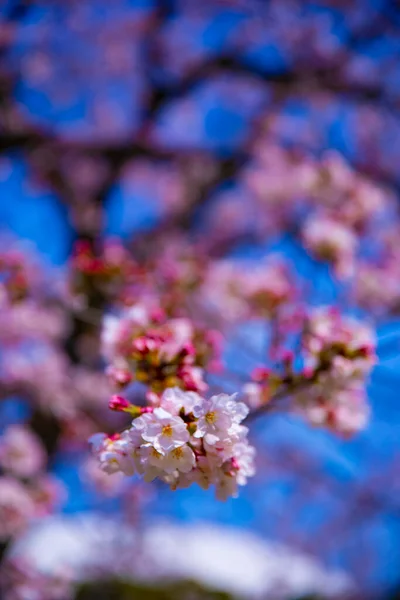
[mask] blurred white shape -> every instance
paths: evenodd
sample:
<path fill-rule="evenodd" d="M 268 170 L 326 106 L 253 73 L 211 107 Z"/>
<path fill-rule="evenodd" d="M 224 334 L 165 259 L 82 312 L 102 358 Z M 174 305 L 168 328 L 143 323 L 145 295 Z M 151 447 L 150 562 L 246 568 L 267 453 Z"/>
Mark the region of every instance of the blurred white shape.
<path fill-rule="evenodd" d="M 267 542 L 247 531 L 208 523 L 192 524 L 177 524 L 169 522 L 157 522 L 138 533 L 117 521 L 93 514 L 88 514 L 75 517 L 53 517 L 33 528 L 21 541 L 14 550 L 15 554 L 33 562 L 38 569 L 48 573 L 67 568 L 73 571 L 77 580 L 113 574 L 119 574 L 136 580 L 153 581 L 167 579 L 190 579 L 211 587 L 231 593 L 240 598 L 254 600 L 267 597 L 273 600 L 280 600 L 312 593 L 323 593 L 325 598 L 332 598 L 352 590 L 352 581 L 344 572 L 327 570 L 313 558 L 301 554 L 279 544 Z"/>

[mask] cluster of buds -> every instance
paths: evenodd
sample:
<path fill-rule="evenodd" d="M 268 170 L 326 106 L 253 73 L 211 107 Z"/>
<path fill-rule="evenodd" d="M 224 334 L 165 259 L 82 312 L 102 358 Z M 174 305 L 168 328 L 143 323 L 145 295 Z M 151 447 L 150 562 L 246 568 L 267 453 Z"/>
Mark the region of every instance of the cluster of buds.
<path fill-rule="evenodd" d="M 209 331 L 204 333 L 197 329 L 188 318 L 170 319 L 159 309 L 150 310 L 142 304 L 138 304 L 124 311 L 120 317 L 108 316 L 105 321 L 102 338 L 103 355 L 110 363 L 108 372 L 114 384 L 121 388 L 134 381 L 147 385 L 152 393 L 159 394 L 166 388 L 177 386 L 190 391 L 204 391 L 207 387 L 203 378 L 203 369 L 215 356 L 218 344 L 217 338 Z"/>
<path fill-rule="evenodd" d="M 196 297 L 209 267 L 210 259 L 205 254 L 203 249 L 197 245 L 189 244 L 187 240 L 180 238 L 168 239 L 167 243 L 163 243 L 161 237 L 161 245 L 156 254 L 148 257 L 140 263 L 143 271 L 147 276 L 143 277 L 140 282 L 141 289 L 146 291 L 156 297 L 166 313 L 170 316 L 185 314 L 191 314 L 195 305 L 197 308 Z M 137 288 L 133 290 L 137 296 Z"/>
<path fill-rule="evenodd" d="M 78 295 L 86 292 L 93 284 L 100 287 L 104 293 L 108 292 L 113 294 L 114 301 L 129 282 L 140 274 L 140 269 L 128 251 L 119 241 L 113 240 L 109 240 L 105 242 L 99 252 L 96 252 L 92 245 L 87 240 L 79 240 L 74 247 L 71 263 L 72 273 L 72 289 L 74 293 Z"/>
<path fill-rule="evenodd" d="M 369 410 L 366 394 L 366 383 L 376 360 L 375 353 L 375 341 L 373 331 L 365 324 L 351 317 L 345 316 L 333 308 L 322 307 L 311 311 L 304 319 L 301 341 L 302 352 L 298 357 L 292 351 L 284 351 L 279 358 L 279 368 L 273 369 L 258 367 L 253 371 L 252 380 L 243 387 L 243 392 L 246 402 L 253 411 L 262 411 L 273 405 L 276 409 L 284 398 L 291 400 L 286 407 L 301 415 L 314 426 L 325 427 L 340 435 L 349 436 L 363 429 L 368 422 Z M 296 364 L 300 364 L 300 369 L 296 368 Z"/>
<path fill-rule="evenodd" d="M 295 397 L 300 410 L 312 424 L 326 426 L 339 434 L 350 435 L 365 427 L 369 413 L 365 389 L 367 379 L 376 361 L 374 335 L 369 327 L 353 318 L 341 315 L 338 311 L 327 308 L 320 308 L 312 312 L 307 320 L 303 338 L 303 347 L 305 354 L 305 373 L 313 384 L 307 390 L 297 393 Z"/>
<path fill-rule="evenodd" d="M 184 488 L 196 483 L 205 489 L 215 484 L 217 498 L 223 500 L 237 495 L 238 486 L 246 484 L 247 478 L 254 474 L 254 449 L 247 440 L 248 428 L 241 424 L 248 414 L 249 409 L 245 404 L 236 401 L 234 397 L 222 394 L 206 399 L 195 392 L 185 392 L 177 388 L 171 388 L 164 391 L 158 402 L 157 406 L 141 409 L 120 401 L 122 410 L 138 415 L 133 421 L 131 427 L 120 434 L 109 437 L 104 434 L 97 434 L 91 438 L 94 454 L 98 457 L 102 469 L 109 473 L 116 473 L 121 471 L 127 475 L 140 474 L 147 482 L 157 478 L 170 485 L 171 489 Z"/>

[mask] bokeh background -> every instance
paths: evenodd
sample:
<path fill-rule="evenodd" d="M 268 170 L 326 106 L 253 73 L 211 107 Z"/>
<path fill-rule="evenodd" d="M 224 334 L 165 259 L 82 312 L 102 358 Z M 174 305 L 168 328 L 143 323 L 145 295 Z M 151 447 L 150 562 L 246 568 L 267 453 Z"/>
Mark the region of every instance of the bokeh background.
<path fill-rule="evenodd" d="M 127 243 L 150 232 L 150 238 L 171 214 L 179 226 L 208 237 L 223 233 L 226 221 L 236 226 L 238 242 L 228 250 L 236 256 L 262 257 L 271 248 L 289 255 L 304 276 L 317 282 L 319 302 L 333 301 L 338 293 L 328 269 L 308 257 L 288 233 L 270 238 L 267 245 L 247 238 L 257 219 L 240 186 L 240 174 L 258 137 L 270 131 L 280 146 L 318 154 L 327 149 L 338 150 L 357 169 L 398 192 L 400 184 L 400 4 L 394 0 L 275 0 L 0 0 L 0 221 L 2 238 L 35 249 L 46 268 L 63 273 L 76 238 L 120 237 Z M 379 323 L 379 365 L 375 368 L 369 391 L 374 414 L 368 429 L 351 441 L 342 443 L 326 432 L 311 431 L 295 419 L 277 415 L 257 424 L 255 435 L 265 459 L 258 475 L 235 500 L 219 504 L 211 495 L 194 488 L 173 493 L 163 488 L 138 493 L 143 536 L 149 554 L 165 553 L 157 567 L 162 575 L 195 580 L 201 585 L 242 597 L 299 597 L 306 593 L 354 593 L 353 586 L 366 598 L 392 598 L 400 579 L 399 344 L 399 325 L 394 317 Z M 114 535 L 100 519 L 117 516 L 121 509 L 118 498 L 105 498 L 86 485 L 80 471 L 85 449 L 65 448 L 54 460 L 53 470 L 64 482 L 68 491 L 59 519 L 35 529 L 20 551 L 38 557 L 45 569 L 75 562 L 93 547 Z M 95 598 L 187 597 L 188 591 L 162 585 L 156 590 L 122 587 L 96 592 Z M 22 419 L 19 402 L 14 397 L 0 404 L 0 426 Z M 226 355 L 231 364 L 250 367 L 253 360 L 234 344 Z M 197 557 L 193 565 L 179 557 L 183 551 Z M 206 597 L 206 591 L 190 590 L 191 597 Z M 199 541 L 187 551 L 183 538 Z"/>

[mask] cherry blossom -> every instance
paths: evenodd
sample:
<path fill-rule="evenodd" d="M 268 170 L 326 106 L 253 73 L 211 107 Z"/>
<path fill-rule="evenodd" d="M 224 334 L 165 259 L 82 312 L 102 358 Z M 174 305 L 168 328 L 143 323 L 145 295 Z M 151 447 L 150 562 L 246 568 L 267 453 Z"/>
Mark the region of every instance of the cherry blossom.
<path fill-rule="evenodd" d="M 195 391 L 203 391 L 207 388 L 203 378 L 203 363 L 210 360 L 214 353 L 213 339 L 205 335 L 195 327 L 191 320 L 185 318 L 177 319 L 168 319 L 162 312 L 155 309 L 148 311 L 141 305 L 136 305 L 126 310 L 120 317 L 108 317 L 105 322 L 102 335 L 104 352 L 113 361 L 107 372 L 116 385 L 122 386 L 135 380 L 149 385 L 153 391 L 157 393 L 168 387 L 181 384 L 183 388 Z"/>
<path fill-rule="evenodd" d="M 109 437 L 105 434 L 96 434 L 90 438 L 90 442 L 94 451 L 99 458 L 101 468 L 108 473 L 111 474 L 121 471 L 127 475 L 132 475 L 135 471 L 135 467 L 131 451 L 130 439 L 127 434 L 121 436 L 117 435 Z"/>
<path fill-rule="evenodd" d="M 327 216 L 315 214 L 305 222 L 302 233 L 305 247 L 313 254 L 317 257 L 333 264 L 337 273 L 341 277 L 351 277 L 354 271 L 354 258 L 357 242 L 356 234 L 346 225 L 338 221 Z"/>
<path fill-rule="evenodd" d="M 300 411 L 315 425 L 322 425 L 343 434 L 352 434 L 364 428 L 368 422 L 369 410 L 365 386 L 369 375 L 375 363 L 375 341 L 373 332 L 366 324 L 326 308 L 322 308 L 312 312 L 306 325 L 304 337 L 305 361 L 313 377 L 313 385 L 309 390 L 299 392 L 296 397 Z"/>
<path fill-rule="evenodd" d="M 135 418 L 132 423 L 132 427 L 113 440 L 104 434 L 98 434 L 92 438 L 92 449 L 102 469 L 108 473 L 123 472 L 130 475 L 135 471 L 144 477 L 145 481 L 152 481 L 157 476 L 173 488 L 184 487 L 196 482 L 206 488 L 215 483 L 217 497 L 226 499 L 230 495 L 237 496 L 237 486 L 246 484 L 247 478 L 254 475 L 254 450 L 247 441 L 248 428 L 240 424 L 248 413 L 248 409 L 244 404 L 225 394 L 212 397 L 208 400 L 193 392 L 185 392 L 177 388 L 168 388 L 159 399 L 159 406 Z M 167 412 L 166 408 L 170 409 L 173 414 Z"/>
<path fill-rule="evenodd" d="M 221 395 L 212 397 L 209 401 L 203 402 L 202 406 L 195 408 L 195 415 L 198 419 L 196 424 L 197 428 L 194 434 L 195 437 L 213 436 L 218 437 L 228 434 L 233 425 L 239 423 L 244 420 L 248 413 L 248 409 L 243 403 L 237 402 L 232 397 L 222 394 Z"/>
<path fill-rule="evenodd" d="M 30 521 L 35 515 L 35 504 L 26 487 L 15 479 L 10 477 L 0 477 L 0 540 L 5 541 L 20 534 L 26 528 Z"/>
<path fill-rule="evenodd" d="M 155 408 L 153 412 L 143 415 L 133 422 L 133 429 L 139 431 L 144 441 L 150 443 L 155 449 L 159 453 L 164 456 L 172 450 L 184 445 L 190 438 L 185 422 L 179 417 L 174 417 L 162 408 Z"/>
<path fill-rule="evenodd" d="M 23 478 L 32 477 L 36 475 L 42 470 L 45 465 L 46 459 L 45 453 L 39 439 L 26 427 L 19 425 L 14 425 L 8 427 L 0 438 L 0 466 L 6 471 Z"/>

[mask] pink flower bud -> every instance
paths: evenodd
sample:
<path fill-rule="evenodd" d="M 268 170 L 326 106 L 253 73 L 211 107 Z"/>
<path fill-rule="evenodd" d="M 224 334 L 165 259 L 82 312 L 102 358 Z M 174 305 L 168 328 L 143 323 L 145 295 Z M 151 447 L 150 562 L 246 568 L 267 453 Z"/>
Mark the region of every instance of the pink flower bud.
<path fill-rule="evenodd" d="M 195 356 L 196 352 L 196 350 L 192 342 L 187 342 L 183 347 L 181 352 L 184 356 L 188 355 L 191 356 Z"/>
<path fill-rule="evenodd" d="M 117 395 L 113 395 L 110 400 L 109 403 L 109 408 L 112 410 L 119 411 L 123 411 L 128 408 L 130 404 L 126 399 L 122 397 Z"/>
<path fill-rule="evenodd" d="M 182 373 L 181 378 L 184 385 L 186 391 L 198 392 L 199 391 L 199 387 L 197 383 L 190 373 Z"/>
<path fill-rule="evenodd" d="M 153 322 L 160 323 L 165 320 L 166 316 L 164 310 L 161 308 L 154 308 L 150 313 L 150 317 Z"/>
<path fill-rule="evenodd" d="M 373 356 L 375 351 L 373 346 L 371 345 L 364 345 L 359 348 L 359 354 L 365 357 L 371 357 Z"/>
<path fill-rule="evenodd" d="M 147 351 L 148 350 L 148 346 L 146 338 L 142 337 L 139 337 L 133 341 L 133 345 L 134 349 L 141 353 L 143 353 Z"/>
<path fill-rule="evenodd" d="M 106 370 L 107 374 L 113 381 L 115 383 L 122 386 L 128 385 L 132 381 L 133 377 L 131 373 L 128 370 L 115 368 L 114 367 L 110 367 Z"/>
<path fill-rule="evenodd" d="M 156 350 L 160 348 L 161 344 L 161 342 L 160 340 L 152 339 L 147 339 L 146 342 L 146 347 L 147 351 L 151 352 Z"/>
<path fill-rule="evenodd" d="M 305 366 L 303 370 L 303 376 L 308 379 L 312 377 L 314 373 L 314 369 L 310 366 Z"/>
<path fill-rule="evenodd" d="M 198 391 L 198 388 L 194 381 L 189 378 L 185 378 L 183 382 L 185 386 L 185 390 L 187 391 L 196 392 Z"/>
<path fill-rule="evenodd" d="M 240 466 L 236 458 L 234 456 L 231 461 L 232 469 L 237 470 L 241 469 L 240 468 Z"/>
<path fill-rule="evenodd" d="M 292 363 L 294 359 L 294 354 L 292 351 L 288 350 L 284 350 L 282 353 L 282 361 L 286 363 Z"/>
<path fill-rule="evenodd" d="M 262 382 L 268 379 L 270 375 L 270 370 L 264 367 L 256 367 L 252 372 L 251 376 L 252 380 L 256 381 L 257 382 Z"/>

